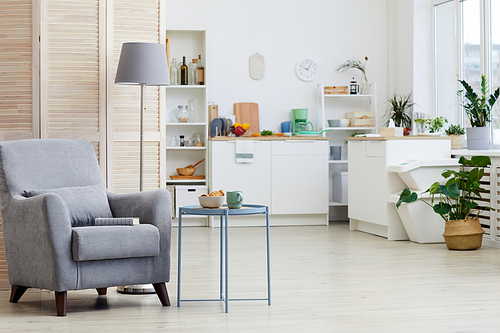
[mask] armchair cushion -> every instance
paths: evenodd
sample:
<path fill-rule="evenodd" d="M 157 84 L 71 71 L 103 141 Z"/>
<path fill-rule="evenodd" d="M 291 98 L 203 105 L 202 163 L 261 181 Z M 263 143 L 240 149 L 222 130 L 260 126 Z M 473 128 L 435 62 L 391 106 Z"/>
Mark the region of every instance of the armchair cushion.
<path fill-rule="evenodd" d="M 141 224 L 132 226 L 98 226 L 76 227 L 72 228 L 72 255 L 74 261 L 85 261 L 109 259 L 116 259 L 158 256 L 160 248 L 160 235 L 157 227 L 149 224 Z"/>
<path fill-rule="evenodd" d="M 73 227 L 88 226 L 94 225 L 94 219 L 100 217 L 109 218 L 113 217 L 108 201 L 106 189 L 102 184 L 78 187 L 64 187 L 55 189 L 39 190 L 24 190 L 23 196 L 30 197 L 47 193 L 53 193 L 57 194 L 63 198 L 67 205 L 70 213 L 71 223 Z"/>

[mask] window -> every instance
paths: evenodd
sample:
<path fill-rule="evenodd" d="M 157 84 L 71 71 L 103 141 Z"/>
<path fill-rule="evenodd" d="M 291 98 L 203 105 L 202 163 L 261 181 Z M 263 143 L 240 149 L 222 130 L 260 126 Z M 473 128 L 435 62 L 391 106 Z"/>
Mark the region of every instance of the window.
<path fill-rule="evenodd" d="M 454 0 L 442 1 L 436 0 L 434 4 L 434 42 L 435 74 L 435 99 L 436 115 L 446 117 L 451 124 L 461 124 L 469 127 L 468 120 L 457 99 L 456 91 L 463 88 L 456 78 L 464 79 L 479 93 L 481 76 L 484 73 L 489 82 L 490 93 L 500 86 L 500 72 L 499 68 L 500 60 L 500 0 Z M 500 146 L 500 102 L 497 102 L 492 114 L 492 144 Z"/>

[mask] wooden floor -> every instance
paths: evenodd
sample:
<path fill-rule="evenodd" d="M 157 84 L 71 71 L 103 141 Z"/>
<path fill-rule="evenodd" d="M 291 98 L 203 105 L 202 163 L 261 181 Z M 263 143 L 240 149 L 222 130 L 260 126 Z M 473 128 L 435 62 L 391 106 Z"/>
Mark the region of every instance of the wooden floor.
<path fill-rule="evenodd" d="M 272 305 L 268 306 L 265 301 L 242 301 L 229 303 L 229 313 L 224 313 L 222 302 L 187 302 L 176 308 L 177 229 L 173 230 L 172 265 L 172 280 L 168 285 L 172 307 L 162 307 L 155 295 L 123 295 L 110 288 L 107 296 L 98 296 L 95 290 L 68 292 L 68 316 L 56 318 L 54 295 L 46 291 L 29 290 L 17 304 L 8 303 L 9 293 L 6 289 L 0 291 L 0 332 L 52 331 L 57 332 L 239 332 L 483 332 L 500 332 L 500 250 L 488 247 L 466 252 L 450 251 L 442 244 L 424 245 L 403 241 L 389 241 L 372 235 L 349 231 L 347 223 L 336 223 L 327 227 L 275 227 L 271 229 Z M 265 257 L 265 228 L 232 228 L 230 232 L 230 298 L 266 297 Z M 202 228 L 186 228 L 183 234 L 183 298 L 205 297 L 214 298 L 218 296 L 218 229 Z"/>

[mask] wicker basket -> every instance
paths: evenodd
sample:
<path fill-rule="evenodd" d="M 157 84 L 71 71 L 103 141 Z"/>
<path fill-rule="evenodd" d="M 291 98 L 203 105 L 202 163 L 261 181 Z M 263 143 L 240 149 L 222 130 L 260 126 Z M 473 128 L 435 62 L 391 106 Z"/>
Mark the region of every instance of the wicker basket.
<path fill-rule="evenodd" d="M 449 136 L 451 140 L 451 149 L 463 149 L 464 135 L 449 135 Z"/>
<path fill-rule="evenodd" d="M 475 210 L 473 210 L 462 220 L 454 220 L 446 222 L 445 229 L 443 236 L 449 250 L 470 250 L 480 248 L 482 245 L 482 239 L 485 232 L 482 228 L 478 217 L 467 219 L 468 215 Z"/>

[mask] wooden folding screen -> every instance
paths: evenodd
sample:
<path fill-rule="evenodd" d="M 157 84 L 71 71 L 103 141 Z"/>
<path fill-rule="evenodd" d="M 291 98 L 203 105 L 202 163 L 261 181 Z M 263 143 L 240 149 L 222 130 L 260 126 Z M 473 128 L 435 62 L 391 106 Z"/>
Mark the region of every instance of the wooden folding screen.
<path fill-rule="evenodd" d="M 112 41 L 108 42 L 110 54 L 108 68 L 108 110 L 113 113 L 107 127 L 112 128 L 113 136 L 108 136 L 108 146 L 110 150 L 110 158 L 108 162 L 108 186 L 111 191 L 118 192 L 130 192 L 139 190 L 139 148 L 140 114 L 140 86 L 117 85 L 113 84 L 122 44 L 126 42 L 138 42 L 163 43 L 165 35 L 165 26 L 160 19 L 160 14 L 164 9 L 163 0 L 130 0 L 122 1 L 114 0 L 113 5 L 113 23 L 109 25 L 108 35 Z M 146 88 L 146 110 L 144 114 L 144 190 L 165 188 L 165 175 L 162 169 L 164 165 L 165 135 L 161 128 L 165 124 L 163 107 L 165 88 L 150 86 Z"/>
<path fill-rule="evenodd" d="M 0 140 L 30 139 L 38 137 L 38 113 L 32 111 L 38 109 L 38 94 L 33 92 L 34 88 L 33 81 L 38 81 L 38 62 L 33 33 L 33 25 L 37 23 L 33 18 L 33 8 L 30 0 L 1 0 L 0 5 L 1 18 L 0 24 Z M 7 268 L 5 258 L 2 229 L 0 227 L 0 281 L 7 281 Z"/>
<path fill-rule="evenodd" d="M 118 192 L 138 191 L 139 171 L 139 116 L 140 88 L 114 85 L 114 76 L 122 43 L 129 41 L 159 42 L 164 40 L 165 26 L 160 18 L 164 9 L 165 0 L 1 0 L 0 4 L 0 97 L 0 140 L 9 140 L 35 138 L 62 138 L 87 140 L 92 142 L 109 189 Z M 146 120 L 145 189 L 165 188 L 165 175 L 161 173 L 164 163 L 165 154 L 161 154 L 165 147 L 161 126 L 164 122 L 163 103 L 164 88 L 148 87 Z M 2 236 L 0 238 L 0 282 L 7 280 L 7 275 Z"/>

